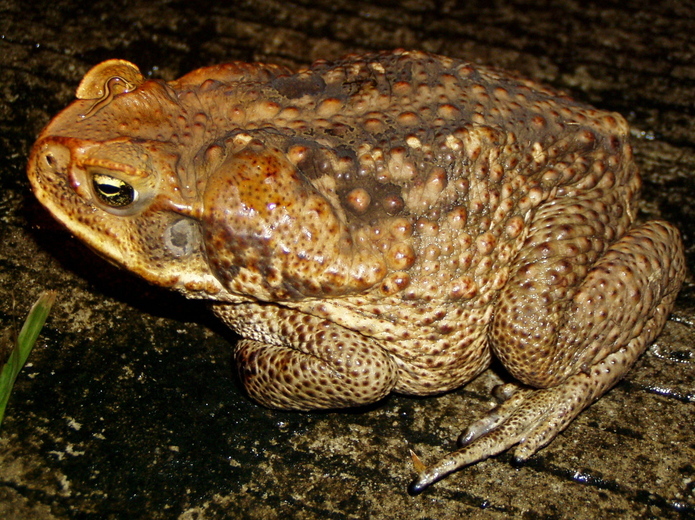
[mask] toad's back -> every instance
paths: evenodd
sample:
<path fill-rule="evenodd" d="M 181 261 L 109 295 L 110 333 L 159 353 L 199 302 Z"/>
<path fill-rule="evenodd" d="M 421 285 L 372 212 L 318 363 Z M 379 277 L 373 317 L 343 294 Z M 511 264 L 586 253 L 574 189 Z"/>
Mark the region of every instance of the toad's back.
<path fill-rule="evenodd" d="M 630 224 L 639 180 L 626 140 L 627 128 L 622 117 L 585 106 L 529 81 L 443 57 L 414 52 L 348 56 L 338 63 L 319 62 L 297 74 L 275 69 L 256 70 L 257 80 L 245 72 L 231 82 L 223 65 L 219 72 L 224 85 L 211 82 L 209 69 L 202 69 L 208 79 L 201 83 L 196 71 L 178 81 L 178 87 L 185 90 L 190 82 L 203 108 L 208 131 L 246 146 L 251 138 L 282 151 L 298 170 L 308 190 L 315 190 L 328 200 L 339 222 L 346 225 L 349 243 L 330 251 L 329 225 L 312 231 L 311 242 L 301 246 L 304 273 L 276 277 L 287 292 L 281 294 L 268 287 L 272 274 L 254 278 L 253 284 L 265 285 L 275 298 L 343 295 L 369 291 L 384 304 L 383 298 L 397 292 L 399 300 L 483 298 L 478 305 L 486 305 L 507 279 L 510 262 L 523 243 L 533 210 L 551 198 L 570 197 L 596 188 L 613 192 L 602 219 L 612 227 L 611 235 L 622 235 Z M 246 279 L 235 274 L 235 282 L 239 292 L 249 291 Z M 224 189 L 210 207 L 229 205 Z M 307 264 L 307 250 L 322 260 L 311 269 Z M 346 251 L 350 259 L 327 264 L 324 257 L 341 258 Z M 275 247 L 268 263 L 277 259 Z M 271 274 L 283 269 L 267 266 Z M 287 232 L 297 239 L 295 227 Z M 201 168 L 186 168 L 200 175 Z M 220 242 L 214 249 L 229 249 Z M 298 279 L 311 277 L 305 285 Z M 263 198 L 257 204 L 273 202 Z"/>

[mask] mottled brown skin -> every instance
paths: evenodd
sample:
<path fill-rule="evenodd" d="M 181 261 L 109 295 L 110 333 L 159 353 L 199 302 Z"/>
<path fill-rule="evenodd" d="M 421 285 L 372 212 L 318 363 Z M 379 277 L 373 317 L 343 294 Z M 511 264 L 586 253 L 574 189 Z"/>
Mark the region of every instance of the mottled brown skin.
<path fill-rule="evenodd" d="M 175 81 L 145 80 L 131 63 L 115 60 L 98 66 L 85 76 L 75 101 L 50 123 L 33 147 L 28 172 L 37 196 L 68 229 L 114 262 L 156 284 L 177 290 L 189 297 L 210 299 L 216 314 L 244 338 L 235 348 L 239 371 L 250 396 L 269 407 L 299 410 L 353 406 L 377 401 L 392 391 L 417 395 L 435 394 L 461 386 L 486 368 L 494 354 L 522 385 L 502 388 L 503 403 L 462 435 L 462 448 L 427 470 L 416 460 L 419 476 L 410 489 L 415 493 L 454 470 L 517 445 L 515 456 L 524 460 L 553 439 L 582 410 L 619 380 L 663 327 L 684 276 L 683 248 L 676 228 L 664 222 L 634 223 L 640 180 L 627 140 L 628 128 L 621 116 L 591 108 L 529 81 L 448 58 L 414 52 L 397 51 L 319 62 L 297 73 L 272 65 L 235 63 L 197 70 Z"/>

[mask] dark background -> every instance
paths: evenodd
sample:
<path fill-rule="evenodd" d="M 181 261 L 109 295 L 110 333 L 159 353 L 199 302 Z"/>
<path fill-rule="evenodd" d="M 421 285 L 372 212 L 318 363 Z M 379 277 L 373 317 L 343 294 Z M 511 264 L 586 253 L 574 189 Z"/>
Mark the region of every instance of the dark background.
<path fill-rule="evenodd" d="M 490 407 L 489 390 L 500 378 L 491 370 L 465 388 L 438 398 L 416 399 L 393 396 L 373 408 L 339 413 L 283 413 L 266 410 L 249 401 L 234 381 L 229 342 L 236 340 L 211 318 L 203 305 L 154 289 L 104 263 L 56 225 L 31 195 L 24 170 L 29 149 L 41 127 L 71 100 L 82 75 L 97 62 L 114 57 L 135 61 L 146 75 L 172 79 L 198 67 L 233 60 L 260 60 L 296 67 L 349 52 L 403 47 L 426 50 L 513 70 L 563 89 L 601 108 L 621 112 L 632 123 L 636 157 L 645 180 L 642 217 L 665 217 L 682 229 L 690 266 L 694 260 L 695 82 L 695 7 L 692 2 L 614 1 L 382 1 L 162 1 L 26 2 L 0 1 L 0 329 L 8 339 L 41 291 L 56 288 L 59 299 L 27 367 L 19 377 L 0 435 L 0 519 L 153 519 L 290 518 L 305 519 L 420 518 L 695 518 L 695 385 L 692 277 L 688 279 L 664 333 L 625 380 L 581 416 L 547 448 L 518 468 L 507 454 L 462 470 L 415 499 L 404 492 L 412 473 L 407 449 L 414 448 L 427 462 L 453 448 L 458 432 Z"/>

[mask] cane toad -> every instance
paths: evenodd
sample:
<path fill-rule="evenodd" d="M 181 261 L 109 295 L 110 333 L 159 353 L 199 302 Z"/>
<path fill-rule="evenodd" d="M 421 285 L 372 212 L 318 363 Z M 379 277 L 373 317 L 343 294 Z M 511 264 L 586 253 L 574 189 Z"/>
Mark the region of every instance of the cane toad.
<path fill-rule="evenodd" d="M 503 387 L 504 403 L 461 435 L 462 448 L 429 468 L 416 461 L 419 475 L 409 490 L 415 493 L 454 470 L 516 446 L 515 457 L 524 460 L 551 441 L 582 410 L 616 383 L 661 330 L 684 277 L 683 247 L 677 229 L 662 221 L 634 224 L 640 181 L 627 139 L 629 129 L 621 116 L 592 108 L 535 83 L 496 70 L 426 53 L 400 51 L 348 56 L 336 62 L 319 61 L 298 73 L 276 65 L 237 62 L 196 70 L 175 81 L 147 80 L 131 62 L 109 59 L 88 72 L 77 90 L 77 99 L 48 124 L 32 150 L 28 171 L 37 198 L 74 234 L 115 263 L 157 285 L 212 302 L 213 311 L 243 338 L 234 348 L 240 376 L 250 396 L 267 407 L 302 410 L 346 407 L 375 402 L 391 392 L 416 395 L 436 394 L 459 387 L 484 370 L 494 355 L 521 384 Z"/>

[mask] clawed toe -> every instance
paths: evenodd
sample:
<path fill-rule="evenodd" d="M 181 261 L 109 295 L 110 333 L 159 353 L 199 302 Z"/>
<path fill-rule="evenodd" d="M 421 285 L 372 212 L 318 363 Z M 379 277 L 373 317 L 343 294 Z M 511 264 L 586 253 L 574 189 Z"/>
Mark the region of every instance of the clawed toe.
<path fill-rule="evenodd" d="M 432 465 L 428 467 L 413 453 L 414 469 L 418 474 L 407 489 L 411 495 L 417 495 L 429 486 L 461 468 L 499 454 L 518 444 L 514 455 L 516 461 L 524 461 L 550 442 L 571 420 L 584 406 L 575 408 L 576 402 L 575 384 L 569 383 L 555 388 L 538 390 L 524 389 L 503 389 L 508 398 L 483 418 L 473 423 L 459 438 L 460 449 L 448 454 Z"/>

